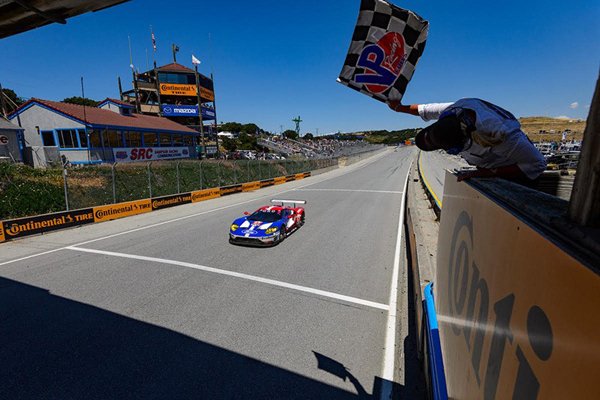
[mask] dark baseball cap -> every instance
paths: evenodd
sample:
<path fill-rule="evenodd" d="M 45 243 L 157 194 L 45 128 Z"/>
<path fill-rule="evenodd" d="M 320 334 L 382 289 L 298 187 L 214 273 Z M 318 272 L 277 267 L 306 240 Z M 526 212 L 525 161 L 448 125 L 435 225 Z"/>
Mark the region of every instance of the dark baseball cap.
<path fill-rule="evenodd" d="M 423 151 L 430 151 L 440 149 L 446 150 L 450 148 L 463 145 L 465 141 L 465 137 L 462 131 L 459 120 L 455 115 L 451 114 L 441 119 L 429 126 L 423 129 L 416 135 L 415 140 L 416 145 Z"/>

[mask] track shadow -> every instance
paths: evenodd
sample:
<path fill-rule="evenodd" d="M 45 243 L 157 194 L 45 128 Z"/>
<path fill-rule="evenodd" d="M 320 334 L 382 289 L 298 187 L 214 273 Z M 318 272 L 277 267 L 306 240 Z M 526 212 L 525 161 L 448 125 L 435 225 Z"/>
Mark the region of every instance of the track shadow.
<path fill-rule="evenodd" d="M 0 277 L 0 399 L 278 399 L 356 399 L 371 398 L 359 384 L 355 385 L 358 395 L 336 387 L 192 338 L 177 332 L 54 295 L 43 289 L 6 279 Z"/>
<path fill-rule="evenodd" d="M 407 284 L 408 334 L 404 341 L 404 371 L 405 385 L 399 387 L 398 399 L 428 399 L 427 390 L 421 357 L 419 345 L 423 341 L 423 337 L 419 338 L 420 332 L 418 332 L 417 322 L 417 311 L 416 307 L 422 307 L 422 304 L 417 304 L 416 298 L 421 298 L 421 296 L 415 296 L 415 291 L 422 289 L 419 287 L 415 287 L 415 278 L 411 267 L 413 254 L 407 250 Z M 405 225 L 405 238 L 409 237 L 410 233 Z M 411 247 L 407 240 L 406 246 Z"/>

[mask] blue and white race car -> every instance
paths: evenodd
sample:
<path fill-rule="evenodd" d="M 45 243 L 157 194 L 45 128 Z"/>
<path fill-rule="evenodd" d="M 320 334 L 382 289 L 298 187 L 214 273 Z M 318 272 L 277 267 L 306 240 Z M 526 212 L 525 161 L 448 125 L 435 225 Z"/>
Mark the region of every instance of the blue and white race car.
<path fill-rule="evenodd" d="M 282 200 L 272 199 L 271 203 L 279 203 L 278 205 L 264 206 L 260 208 L 251 214 L 246 212 L 244 217 L 238 218 L 231 224 L 229 232 L 229 243 L 236 244 L 262 246 L 271 246 L 282 242 L 290 232 L 296 230 L 305 223 L 305 211 L 304 207 L 297 207 L 296 204 L 306 204 L 305 200 Z"/>

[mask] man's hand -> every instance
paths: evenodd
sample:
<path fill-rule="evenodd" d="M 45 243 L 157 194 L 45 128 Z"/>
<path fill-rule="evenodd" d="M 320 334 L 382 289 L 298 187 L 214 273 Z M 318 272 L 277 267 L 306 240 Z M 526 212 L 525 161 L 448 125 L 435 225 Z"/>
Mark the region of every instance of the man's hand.
<path fill-rule="evenodd" d="M 403 105 L 399 102 L 401 101 L 393 100 L 389 100 L 387 103 L 390 108 L 395 111 L 409 114 L 418 116 L 418 106 L 417 104 L 409 105 Z"/>

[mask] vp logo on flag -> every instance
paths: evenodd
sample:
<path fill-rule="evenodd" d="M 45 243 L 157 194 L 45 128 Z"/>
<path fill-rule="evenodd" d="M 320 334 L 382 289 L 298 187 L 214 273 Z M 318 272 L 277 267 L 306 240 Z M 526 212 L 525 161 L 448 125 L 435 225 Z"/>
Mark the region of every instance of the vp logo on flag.
<path fill-rule="evenodd" d="M 382 93 L 394 84 L 399 75 L 406 60 L 405 45 L 403 37 L 398 32 L 387 32 L 377 43 L 365 47 L 361 53 L 357 62 L 357 66 L 365 69 L 365 73 L 355 75 L 355 82 L 364 84 L 369 91 L 373 93 Z"/>
<path fill-rule="evenodd" d="M 360 11 L 348 53 L 338 80 L 342 84 L 385 103 L 391 100 L 400 101 L 413 74 L 417 63 L 424 50 L 429 26 L 428 22 L 413 12 L 396 6 L 385 0 L 361 0 Z"/>

